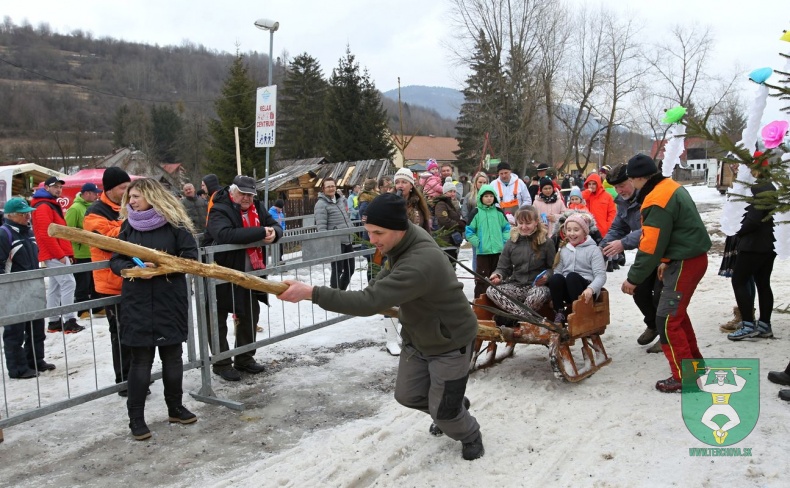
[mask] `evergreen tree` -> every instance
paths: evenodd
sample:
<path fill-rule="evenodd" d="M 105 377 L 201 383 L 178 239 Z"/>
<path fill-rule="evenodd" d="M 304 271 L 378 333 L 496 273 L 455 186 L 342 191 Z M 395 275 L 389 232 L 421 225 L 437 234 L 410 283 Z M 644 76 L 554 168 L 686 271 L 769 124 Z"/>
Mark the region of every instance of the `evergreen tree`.
<path fill-rule="evenodd" d="M 277 128 L 278 156 L 285 159 L 300 159 L 324 156 L 320 138 L 315 135 L 321 133 L 324 111 L 324 100 L 327 87 L 318 61 L 305 52 L 294 58 L 285 77 L 283 90 L 279 95 Z"/>
<path fill-rule="evenodd" d="M 151 138 L 153 142 L 153 154 L 151 155 L 153 160 L 164 163 L 173 163 L 177 161 L 178 145 L 182 132 L 183 122 L 175 109 L 168 105 L 158 107 L 155 105 L 151 107 Z"/>
<path fill-rule="evenodd" d="M 459 148 L 455 153 L 458 158 L 458 164 L 461 170 L 470 172 L 475 170 L 485 154 L 481 154 L 486 133 L 488 133 L 490 142 L 493 148 L 501 147 L 502 138 L 500 132 L 497 128 L 496 117 L 501 114 L 502 104 L 498 89 L 501 85 L 501 64 L 494 54 L 491 44 L 487 39 L 484 32 L 480 29 L 471 65 L 471 73 L 466 82 L 466 86 L 463 90 L 464 98 L 456 128 L 458 132 Z"/>
<path fill-rule="evenodd" d="M 388 137 L 386 114 L 382 105 L 380 95 L 366 72 L 360 76 L 359 65 L 347 46 L 345 57 L 340 58 L 338 67 L 333 70 L 326 96 L 324 116 L 323 144 L 326 149 L 326 157 L 333 162 L 362 160 L 367 159 L 391 158 L 395 151 Z"/>
<path fill-rule="evenodd" d="M 130 144 L 127 137 L 128 126 L 128 120 L 130 113 L 129 105 L 123 104 L 117 109 L 113 122 L 113 146 L 115 149 L 126 147 Z"/>
<path fill-rule="evenodd" d="M 746 116 L 737 104 L 732 101 L 725 106 L 723 117 L 717 130 L 728 137 L 731 141 L 735 141 L 739 140 L 746 125 Z"/>
<path fill-rule="evenodd" d="M 209 120 L 209 132 L 212 142 L 208 152 L 208 171 L 217 175 L 222 185 L 229 184 L 236 174 L 236 159 L 234 127 L 239 127 L 240 150 L 242 174 L 252 175 L 254 166 L 258 169 L 257 174 L 263 176 L 263 165 L 255 163 L 261 161 L 263 152 L 256 152 L 254 145 L 254 133 L 256 90 L 254 83 L 248 74 L 248 68 L 244 62 L 244 56 L 237 52 L 221 92 L 223 96 L 214 103 L 218 119 Z"/>

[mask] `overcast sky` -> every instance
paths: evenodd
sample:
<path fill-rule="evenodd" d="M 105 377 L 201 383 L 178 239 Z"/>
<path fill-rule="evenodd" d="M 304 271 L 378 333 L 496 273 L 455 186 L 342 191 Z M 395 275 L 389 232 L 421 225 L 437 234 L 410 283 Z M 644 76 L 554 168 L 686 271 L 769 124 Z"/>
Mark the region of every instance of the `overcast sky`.
<path fill-rule="evenodd" d="M 454 66 L 446 43 L 452 39 L 448 19 L 452 2 L 448 0 L 400 0 L 396 2 L 373 0 L 240 0 L 221 2 L 202 0 L 131 0 L 122 2 L 109 0 L 21 0 L 4 2 L 2 12 L 18 25 L 25 19 L 34 25 L 45 21 L 56 31 L 66 33 L 76 29 L 90 31 L 96 37 L 109 37 L 162 45 L 178 45 L 187 40 L 221 51 L 234 52 L 238 43 L 242 51 L 256 50 L 269 53 L 269 33 L 253 27 L 254 20 L 263 17 L 280 21 L 280 29 L 274 34 L 274 52 L 277 57 L 286 49 L 291 57 L 306 52 L 319 60 L 326 76 L 335 66 L 348 44 L 362 67 L 367 67 L 378 89 L 385 91 L 396 88 L 399 75 L 403 86 L 416 85 L 462 87 L 466 72 Z M 665 0 L 654 2 L 642 0 L 602 0 L 602 4 L 619 11 L 628 11 L 643 21 L 645 41 L 659 40 L 675 23 L 697 22 L 712 26 L 718 42 L 712 69 L 730 73 L 736 64 L 746 71 L 763 66 L 781 68 L 784 64 L 777 52 L 790 52 L 790 44 L 778 40 L 783 29 L 790 29 L 790 0 Z M 741 86 L 745 100 L 750 99 L 753 90 L 745 80 Z M 589 4 L 598 5 L 597 1 L 569 0 L 571 5 Z"/>

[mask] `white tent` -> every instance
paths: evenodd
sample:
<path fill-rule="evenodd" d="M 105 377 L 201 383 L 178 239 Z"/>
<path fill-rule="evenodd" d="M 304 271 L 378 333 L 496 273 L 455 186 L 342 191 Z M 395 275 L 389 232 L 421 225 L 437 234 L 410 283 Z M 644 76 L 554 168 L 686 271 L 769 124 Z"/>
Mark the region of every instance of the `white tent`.
<path fill-rule="evenodd" d="M 56 176 L 60 178 L 67 176 L 66 174 L 32 163 L 23 163 L 14 165 L 0 166 L 0 210 L 4 206 L 6 201 L 14 196 L 29 196 L 37 186 L 51 176 Z"/>

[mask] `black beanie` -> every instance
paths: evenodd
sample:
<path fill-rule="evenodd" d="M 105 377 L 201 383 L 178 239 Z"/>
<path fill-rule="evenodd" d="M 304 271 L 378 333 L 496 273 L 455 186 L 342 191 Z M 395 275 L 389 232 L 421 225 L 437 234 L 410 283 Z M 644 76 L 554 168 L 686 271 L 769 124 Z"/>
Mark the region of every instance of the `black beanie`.
<path fill-rule="evenodd" d="M 114 188 L 121 184 L 132 181 L 127 172 L 118 167 L 109 167 L 104 172 L 102 176 L 102 185 L 105 192 Z"/>
<path fill-rule="evenodd" d="M 606 181 L 613 186 L 622 183 L 628 179 L 627 168 L 627 164 L 617 164 L 609 171 L 606 177 Z"/>
<path fill-rule="evenodd" d="M 277 208 L 282 209 L 284 208 L 284 202 L 282 199 L 278 199 L 274 202 L 273 206 Z"/>
<path fill-rule="evenodd" d="M 553 182 L 551 178 L 545 176 L 539 179 L 539 188 L 541 188 L 541 189 L 545 186 L 552 186 L 553 188 Z"/>
<path fill-rule="evenodd" d="M 657 166 L 652 158 L 640 153 L 630 159 L 627 164 L 627 175 L 629 178 L 650 176 L 658 172 Z"/>
<path fill-rule="evenodd" d="M 408 222 L 406 207 L 406 200 L 392 193 L 384 193 L 371 201 L 366 210 L 366 224 L 374 225 L 393 230 L 408 230 Z"/>
<path fill-rule="evenodd" d="M 215 174 L 206 174 L 202 179 L 203 183 L 205 183 L 207 190 L 209 195 L 211 195 L 220 189 L 220 186 L 218 178 Z"/>

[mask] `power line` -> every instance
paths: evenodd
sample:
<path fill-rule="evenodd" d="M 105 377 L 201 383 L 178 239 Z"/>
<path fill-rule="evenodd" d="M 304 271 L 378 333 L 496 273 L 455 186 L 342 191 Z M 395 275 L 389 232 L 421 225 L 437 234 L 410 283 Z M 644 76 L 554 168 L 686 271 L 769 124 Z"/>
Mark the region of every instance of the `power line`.
<path fill-rule="evenodd" d="M 52 77 L 48 75 L 35 71 L 0 57 L 0 61 L 11 66 L 26 72 L 57 83 L 72 86 L 79 89 L 105 96 L 130 100 L 159 103 L 176 103 L 180 102 L 187 103 L 201 103 L 214 102 L 221 99 L 231 99 L 255 93 L 255 89 L 250 91 L 228 96 L 223 96 L 210 99 L 192 100 L 164 100 L 130 96 L 111 93 L 93 88 L 76 84 L 71 82 Z"/>

